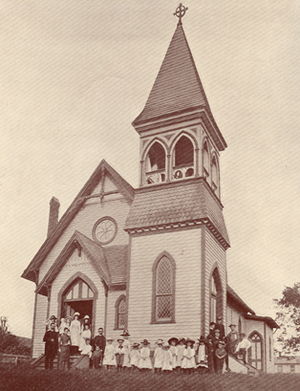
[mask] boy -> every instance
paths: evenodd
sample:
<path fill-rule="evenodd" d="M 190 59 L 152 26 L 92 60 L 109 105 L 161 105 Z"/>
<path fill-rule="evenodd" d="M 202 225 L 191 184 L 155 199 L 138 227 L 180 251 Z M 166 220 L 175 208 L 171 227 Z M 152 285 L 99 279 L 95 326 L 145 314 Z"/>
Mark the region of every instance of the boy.
<path fill-rule="evenodd" d="M 70 370 L 70 353 L 71 339 L 69 335 L 69 331 L 68 327 L 64 327 L 63 333 L 60 337 L 59 342 L 59 369 L 65 369 L 66 365 L 68 370 L 69 368 Z"/>
<path fill-rule="evenodd" d="M 120 338 L 116 341 L 120 344 L 119 345 L 116 349 L 116 354 L 115 352 L 116 357 L 117 371 L 122 371 L 123 369 L 124 358 L 125 350 L 123 345 L 124 341 L 124 339 L 122 338 Z"/>
<path fill-rule="evenodd" d="M 102 353 L 99 346 L 97 345 L 96 345 L 92 354 L 92 357 L 93 365 L 95 369 L 99 369 L 99 364 L 101 359 Z"/>

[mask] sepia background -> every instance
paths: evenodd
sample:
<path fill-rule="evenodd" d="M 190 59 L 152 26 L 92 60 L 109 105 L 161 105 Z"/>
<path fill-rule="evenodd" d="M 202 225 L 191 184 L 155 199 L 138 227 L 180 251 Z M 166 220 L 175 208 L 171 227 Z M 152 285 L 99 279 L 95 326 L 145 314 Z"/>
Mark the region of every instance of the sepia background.
<path fill-rule="evenodd" d="M 19 277 L 46 238 L 49 202 L 53 195 L 61 202 L 60 217 L 103 157 L 133 186 L 138 187 L 139 139 L 131 123 L 143 108 L 177 23 L 177 18 L 173 15 L 179 0 L 112 0 L 0 0 L 0 41 L 1 49 L 0 72 L 1 146 L 0 163 L 0 250 L 0 314 L 8 317 L 11 331 L 19 335 L 31 337 L 35 285 Z M 274 315 L 272 299 L 280 296 L 284 287 L 300 280 L 300 165 L 299 161 L 300 137 L 299 109 L 300 105 L 300 2 L 272 0 L 188 0 L 183 4 L 189 8 L 183 20 L 184 29 L 215 119 L 229 146 L 221 155 L 221 188 L 226 222 L 231 242 L 227 255 L 229 283 L 257 314 Z"/>

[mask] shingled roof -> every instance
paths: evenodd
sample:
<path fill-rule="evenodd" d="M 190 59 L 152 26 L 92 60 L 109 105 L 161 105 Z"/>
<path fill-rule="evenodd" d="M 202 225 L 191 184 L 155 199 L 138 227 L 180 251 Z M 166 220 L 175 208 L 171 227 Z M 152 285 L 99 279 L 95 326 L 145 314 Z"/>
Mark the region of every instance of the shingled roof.
<path fill-rule="evenodd" d="M 133 127 L 145 123 L 150 120 L 155 120 L 168 117 L 177 114 L 192 112 L 196 109 L 201 109 L 205 111 L 210 120 L 217 138 L 220 149 L 226 148 L 226 143 L 215 121 L 210 109 L 198 72 L 181 24 L 178 24 L 169 46 L 159 72 L 143 110 L 133 122 Z"/>
<path fill-rule="evenodd" d="M 137 190 L 135 197 L 125 224 L 125 230 L 129 230 L 180 223 L 196 221 L 204 219 L 208 219 L 226 242 L 229 246 L 229 240 L 222 211 L 222 206 L 218 200 L 213 194 L 206 182 L 203 178 L 195 178 L 189 182 L 181 181 L 171 185 L 155 186 L 149 191 L 146 189 Z"/>

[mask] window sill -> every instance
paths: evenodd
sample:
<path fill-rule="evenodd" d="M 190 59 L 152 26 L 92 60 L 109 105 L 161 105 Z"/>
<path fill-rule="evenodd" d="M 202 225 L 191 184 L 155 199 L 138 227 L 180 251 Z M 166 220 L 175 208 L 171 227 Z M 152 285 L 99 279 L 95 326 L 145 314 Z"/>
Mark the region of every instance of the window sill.
<path fill-rule="evenodd" d="M 151 321 L 150 324 L 167 324 L 176 323 L 176 321 L 174 320 L 169 320 L 163 321 L 163 320 L 161 321 Z"/>

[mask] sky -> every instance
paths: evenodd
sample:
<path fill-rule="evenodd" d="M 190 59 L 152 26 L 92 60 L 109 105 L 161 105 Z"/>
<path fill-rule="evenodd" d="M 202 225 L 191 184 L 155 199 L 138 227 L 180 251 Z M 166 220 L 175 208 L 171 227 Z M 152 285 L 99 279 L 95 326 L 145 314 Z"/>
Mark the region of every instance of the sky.
<path fill-rule="evenodd" d="M 133 187 L 138 187 L 139 153 L 139 138 L 131 124 L 143 108 L 176 27 L 177 19 L 174 15 L 178 0 L 115 0 L 110 2 L 103 0 L 0 0 L 0 43 L 1 49 L 0 86 L 1 151 L 0 158 L 0 314 L 8 317 L 11 332 L 31 338 L 35 284 L 20 277 L 46 238 L 50 198 L 54 196 L 60 200 L 60 217 L 104 157 Z M 300 87 L 300 2 L 277 0 L 186 0 L 187 12 L 183 20 L 183 26 L 214 117 L 228 145 L 220 157 L 222 202 L 232 248 L 227 251 L 228 282 L 258 315 L 274 314 L 272 299 L 281 297 L 282 290 L 300 280 L 300 198 L 299 129 Z"/>

